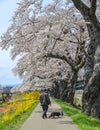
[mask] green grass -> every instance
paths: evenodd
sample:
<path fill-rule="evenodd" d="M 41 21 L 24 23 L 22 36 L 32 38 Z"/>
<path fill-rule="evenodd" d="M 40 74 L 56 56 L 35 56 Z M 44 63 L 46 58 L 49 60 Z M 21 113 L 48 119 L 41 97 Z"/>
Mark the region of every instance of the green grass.
<path fill-rule="evenodd" d="M 81 112 L 82 111 L 78 109 L 71 106 L 66 103 L 61 101 L 62 100 L 56 99 L 54 99 L 61 107 L 66 114 L 72 119 L 75 124 L 77 124 L 77 125 L 80 129 L 81 130 L 100 130 L 100 120 L 97 120 L 89 116 L 85 115 Z"/>
<path fill-rule="evenodd" d="M 0 93 L 0 101 L 2 101 L 2 95 Z"/>
<path fill-rule="evenodd" d="M 31 108 L 28 109 L 28 111 L 22 113 L 16 116 L 13 120 L 4 122 L 3 124 L 0 124 L 0 130 L 19 130 L 20 129 L 22 125 L 25 121 L 32 113 L 36 106 L 37 106 L 38 102 L 37 102 L 33 104 Z"/>

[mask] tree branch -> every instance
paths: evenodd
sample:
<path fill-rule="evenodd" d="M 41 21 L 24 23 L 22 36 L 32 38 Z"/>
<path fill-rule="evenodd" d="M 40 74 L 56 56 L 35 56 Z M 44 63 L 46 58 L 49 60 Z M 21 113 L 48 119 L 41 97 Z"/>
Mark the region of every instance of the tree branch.
<path fill-rule="evenodd" d="M 78 70 L 83 67 L 86 61 L 86 56 L 84 56 L 81 61 L 80 64 L 79 64 L 76 66 L 75 67 L 76 70 Z"/>
<path fill-rule="evenodd" d="M 62 60 L 66 62 L 70 65 L 73 70 L 75 69 L 75 64 L 73 59 L 69 56 L 62 54 L 50 52 L 45 54 L 44 53 L 44 57 L 47 57 L 54 58 Z"/>
<path fill-rule="evenodd" d="M 41 79 L 46 79 L 46 76 L 34 75 L 34 77 L 37 77 Z"/>
<path fill-rule="evenodd" d="M 95 15 L 97 5 L 96 7 L 96 4 L 97 0 L 90 0 L 91 7 L 90 8 L 90 13 L 92 17 Z"/>
<path fill-rule="evenodd" d="M 83 16 L 86 22 L 89 21 L 87 22 L 93 23 L 93 24 L 95 27 L 100 29 L 100 23 L 95 14 L 97 6 L 96 7 L 97 0 L 90 0 L 91 7 L 89 8 L 90 7 L 86 6 L 87 5 L 83 3 L 82 0 L 72 0 L 72 1 L 77 9 L 78 9 Z"/>
<path fill-rule="evenodd" d="M 89 17 L 90 11 L 89 7 L 84 4 L 81 0 L 72 0 L 72 1 L 77 9 L 80 11 L 83 16 L 85 20 L 89 20 L 89 19 L 90 15 Z"/>

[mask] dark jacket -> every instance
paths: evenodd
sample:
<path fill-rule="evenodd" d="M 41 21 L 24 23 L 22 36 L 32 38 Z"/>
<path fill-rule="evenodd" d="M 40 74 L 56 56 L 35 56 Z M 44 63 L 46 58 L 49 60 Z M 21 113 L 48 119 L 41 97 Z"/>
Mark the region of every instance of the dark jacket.
<path fill-rule="evenodd" d="M 49 105 L 51 102 L 49 97 L 47 93 L 45 92 L 43 92 L 40 96 L 40 101 L 41 105 Z"/>

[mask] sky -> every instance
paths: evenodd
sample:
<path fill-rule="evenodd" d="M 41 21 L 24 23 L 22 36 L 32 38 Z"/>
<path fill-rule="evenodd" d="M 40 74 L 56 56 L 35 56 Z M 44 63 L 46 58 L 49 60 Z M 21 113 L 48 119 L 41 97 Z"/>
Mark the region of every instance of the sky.
<path fill-rule="evenodd" d="M 12 73 L 12 68 L 14 68 L 15 64 L 16 66 L 17 60 L 13 61 L 12 62 L 10 55 L 10 50 L 5 51 L 5 50 L 2 51 L 0 47 L 0 83 L 3 87 L 13 85 L 21 84 L 22 82 L 22 81 L 18 76 L 14 76 L 13 71 Z M 5 32 L 6 32 L 7 29 L 10 25 L 10 21 L 13 15 L 15 10 L 16 10 L 17 6 L 17 4 L 15 4 L 21 0 L 0 0 L 0 36 Z"/>
<path fill-rule="evenodd" d="M 6 51 L 5 50 L 1 50 L 1 47 L 0 49 L 0 62 L 1 60 L 0 65 L 0 83 L 3 87 L 13 85 L 21 84 L 22 82 L 22 81 L 18 76 L 14 76 L 13 71 L 12 73 L 12 68 L 14 68 L 15 64 L 16 66 L 17 60 L 13 61 L 11 60 L 10 53 L 10 49 Z M 16 10 L 18 5 L 16 4 L 22 0 L 0 0 L 0 36 L 5 32 L 6 32 L 7 29 L 10 25 L 10 21 L 13 15 L 15 10 Z M 45 0 L 46 5 L 47 3 L 53 1 L 51 0 Z"/>

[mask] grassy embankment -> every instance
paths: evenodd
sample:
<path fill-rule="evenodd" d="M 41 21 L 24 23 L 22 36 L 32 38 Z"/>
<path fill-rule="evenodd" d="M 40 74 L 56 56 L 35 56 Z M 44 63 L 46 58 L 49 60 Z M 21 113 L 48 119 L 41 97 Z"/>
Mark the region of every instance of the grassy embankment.
<path fill-rule="evenodd" d="M 81 130 L 100 130 L 100 120 L 97 120 L 89 116 L 84 115 L 81 111 L 81 110 L 78 109 L 71 106 L 66 103 L 61 101 L 62 100 L 56 99 L 54 99 L 61 107 L 66 114 L 72 119 L 75 124 L 77 124 L 77 125 L 80 129 Z"/>

